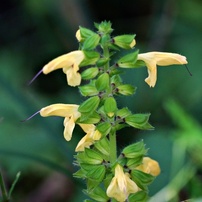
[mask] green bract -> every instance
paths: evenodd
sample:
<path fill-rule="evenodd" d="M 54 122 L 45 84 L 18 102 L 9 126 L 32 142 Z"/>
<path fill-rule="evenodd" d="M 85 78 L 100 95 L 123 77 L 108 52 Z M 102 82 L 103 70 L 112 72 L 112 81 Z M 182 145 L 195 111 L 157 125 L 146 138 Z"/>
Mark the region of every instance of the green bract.
<path fill-rule="evenodd" d="M 120 47 L 126 49 L 131 49 L 132 47 L 131 48 L 131 43 L 134 41 L 135 35 L 119 35 L 121 36 L 117 36 L 113 38 L 113 40 L 114 44 L 115 44 Z"/>
<path fill-rule="evenodd" d="M 136 52 L 130 53 L 124 56 L 120 59 L 117 61 L 118 66 L 124 68 L 133 68 L 135 65 L 137 60 L 138 52 L 139 51 L 134 51 Z"/>

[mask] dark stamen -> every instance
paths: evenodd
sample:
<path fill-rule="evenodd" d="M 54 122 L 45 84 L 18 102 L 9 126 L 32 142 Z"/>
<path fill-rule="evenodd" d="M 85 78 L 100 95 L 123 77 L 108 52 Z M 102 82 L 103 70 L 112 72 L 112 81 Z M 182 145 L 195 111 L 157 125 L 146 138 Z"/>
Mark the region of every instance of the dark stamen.
<path fill-rule="evenodd" d="M 32 81 L 29 81 L 28 85 L 29 85 L 42 73 L 43 69 L 42 69 L 30 80 Z"/>
<path fill-rule="evenodd" d="M 26 119 L 21 121 L 22 122 L 28 121 L 29 120 L 39 113 L 40 113 L 40 110 L 38 111 Z"/>
<path fill-rule="evenodd" d="M 187 65 L 185 64 L 184 64 L 187 70 L 190 75 L 191 77 L 192 75 L 192 74 L 189 69 Z"/>

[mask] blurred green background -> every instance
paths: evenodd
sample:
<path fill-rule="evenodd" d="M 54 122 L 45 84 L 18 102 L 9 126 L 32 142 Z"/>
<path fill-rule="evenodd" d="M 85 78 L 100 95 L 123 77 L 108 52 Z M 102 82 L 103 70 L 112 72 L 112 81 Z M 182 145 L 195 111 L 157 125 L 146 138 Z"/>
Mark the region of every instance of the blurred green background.
<path fill-rule="evenodd" d="M 153 196 L 153 201 L 163 202 L 170 201 L 181 201 L 192 198 L 200 200 L 202 196 L 202 125 L 202 87 L 201 83 L 202 73 L 201 67 L 202 59 L 202 0 L 129 0 L 125 1 L 121 0 L 19 0 L 1 0 L 0 15 L 0 135 L 0 169 L 5 179 L 6 185 L 9 188 L 17 172 L 21 170 L 21 175 L 13 194 L 13 202 L 45 202 L 82 201 L 85 197 L 81 190 L 84 186 L 83 182 L 72 179 L 72 174 L 77 169 L 72 165 L 75 146 L 82 136 L 78 127 L 74 133 L 71 142 L 66 142 L 63 137 L 63 119 L 59 117 L 42 118 L 38 115 L 26 122 L 20 122 L 43 107 L 55 103 L 74 103 L 79 104 L 84 100 L 78 93 L 78 89 L 67 86 L 65 75 L 59 70 L 45 76 L 41 74 L 30 86 L 26 85 L 38 71 L 49 61 L 58 56 L 78 48 L 78 43 L 74 35 L 79 25 L 93 29 L 93 23 L 105 20 L 111 20 L 114 30 L 114 35 L 136 33 L 137 46 L 141 52 L 157 51 L 176 52 L 186 56 L 189 62 L 188 66 L 193 75 L 189 75 L 184 66 L 158 67 L 158 80 L 155 88 L 149 88 L 144 80 L 147 76 L 146 68 L 136 69 L 125 71 L 124 79 L 138 88 L 135 96 L 125 99 L 119 98 L 119 106 L 127 106 L 134 112 L 152 112 L 150 123 L 155 126 L 155 131 L 142 131 L 131 129 L 123 130 L 118 137 L 119 148 L 143 138 L 149 150 L 148 155 L 160 162 L 162 173 L 150 187 L 150 196 Z"/>

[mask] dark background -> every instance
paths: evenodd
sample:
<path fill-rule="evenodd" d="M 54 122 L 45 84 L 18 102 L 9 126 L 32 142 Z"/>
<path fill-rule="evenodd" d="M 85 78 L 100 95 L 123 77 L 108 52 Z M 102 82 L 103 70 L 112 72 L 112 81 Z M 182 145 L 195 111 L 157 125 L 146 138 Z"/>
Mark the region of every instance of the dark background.
<path fill-rule="evenodd" d="M 26 122 L 20 122 L 45 106 L 55 103 L 73 103 L 80 104 L 84 99 L 78 94 L 78 89 L 67 86 L 65 75 L 59 70 L 47 75 L 41 74 L 30 86 L 26 85 L 32 78 L 47 62 L 60 55 L 78 49 L 78 44 L 75 35 L 79 25 L 94 29 L 93 23 L 104 20 L 111 21 L 114 29 L 114 35 L 123 34 L 136 34 L 137 47 L 141 53 L 153 51 L 175 52 L 186 56 L 188 60 L 188 66 L 193 75 L 189 75 L 184 66 L 158 67 L 158 79 L 155 88 L 151 88 L 143 81 L 147 76 L 146 68 L 136 69 L 125 71 L 124 77 L 126 81 L 138 87 L 136 95 L 128 98 L 119 98 L 119 106 L 127 106 L 134 112 L 140 113 L 151 112 L 150 123 L 156 127 L 152 132 L 129 129 L 121 131 L 118 137 L 118 143 L 121 148 L 129 143 L 134 142 L 143 138 L 149 150 L 148 155 L 159 161 L 162 170 L 161 174 L 150 187 L 150 196 L 157 196 L 163 192 L 166 185 L 172 187 L 164 192 L 170 196 L 165 200 L 162 195 L 158 201 L 176 201 L 201 197 L 201 167 L 202 163 L 200 155 L 201 150 L 202 134 L 201 124 L 202 120 L 202 88 L 201 81 L 202 43 L 202 2 L 198 0 L 152 0 L 138 1 L 130 0 L 126 1 L 120 0 L 56 0 L 2 0 L 0 8 L 0 141 L 0 168 L 5 179 L 6 184 L 9 188 L 17 172 L 21 170 L 21 177 L 13 193 L 13 201 L 18 202 L 80 201 L 86 198 L 81 191 L 83 184 L 72 179 L 72 174 L 76 169 L 72 164 L 75 146 L 82 136 L 81 131 L 77 127 L 70 142 L 66 142 L 63 137 L 63 119 L 59 117 L 42 118 L 38 115 Z M 180 173 L 186 166 L 188 162 L 193 170 L 193 174 L 189 169 L 177 183 L 172 183 L 172 179 Z M 175 189 L 174 197 L 169 191 Z"/>

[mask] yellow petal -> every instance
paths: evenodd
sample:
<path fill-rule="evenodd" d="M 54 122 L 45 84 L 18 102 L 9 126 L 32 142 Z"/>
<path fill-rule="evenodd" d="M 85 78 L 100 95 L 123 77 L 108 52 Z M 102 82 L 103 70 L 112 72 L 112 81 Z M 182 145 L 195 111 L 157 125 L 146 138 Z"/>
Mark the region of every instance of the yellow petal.
<path fill-rule="evenodd" d="M 70 115 L 70 114 L 74 114 L 75 119 L 76 118 L 80 117 L 80 112 L 79 114 L 78 109 L 79 105 L 69 104 L 54 104 L 50 105 L 41 109 L 40 111 L 40 115 L 44 117 L 51 116 L 57 116 L 66 117 Z"/>
<path fill-rule="evenodd" d="M 64 69 L 63 67 L 63 72 L 66 74 L 68 86 L 69 85 L 74 87 L 80 85 L 81 81 L 81 77 L 80 73 L 79 73 L 76 71 L 75 70 L 73 67 L 65 67 Z M 76 69 L 78 69 L 77 67 Z"/>
<path fill-rule="evenodd" d="M 72 137 L 72 133 L 75 126 L 75 122 L 73 117 L 69 118 L 70 117 L 64 119 L 64 128 L 65 126 L 64 133 L 64 138 L 68 141 L 70 141 Z"/>
<path fill-rule="evenodd" d="M 143 160 L 142 164 L 140 166 L 136 167 L 136 169 L 141 170 L 141 171 L 149 174 L 154 176 L 158 176 L 160 173 L 160 167 L 157 161 L 154 160 L 148 157 L 144 157 Z"/>
<path fill-rule="evenodd" d="M 95 130 L 96 127 L 92 124 L 79 124 L 82 129 L 87 133 L 79 142 L 75 150 L 76 152 L 80 151 L 84 151 L 85 148 L 89 148 L 90 146 L 94 144 L 94 142 L 100 139 L 102 135 L 101 134 L 98 130 Z"/>
<path fill-rule="evenodd" d="M 90 136 L 90 134 L 86 134 L 79 142 L 75 150 L 77 152 L 85 151 L 84 150 L 85 148 L 89 148 L 94 142 L 94 141 Z"/>
<path fill-rule="evenodd" d="M 70 67 L 74 65 L 75 64 L 79 65 L 84 58 L 85 57 L 83 51 L 77 50 L 79 51 L 73 51 L 67 54 L 65 54 L 56 58 L 51 61 L 46 65 L 43 68 L 43 73 L 46 74 L 47 74 L 57 69 L 66 67 Z"/>

